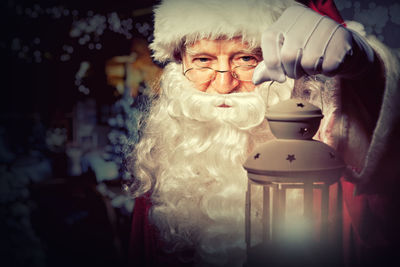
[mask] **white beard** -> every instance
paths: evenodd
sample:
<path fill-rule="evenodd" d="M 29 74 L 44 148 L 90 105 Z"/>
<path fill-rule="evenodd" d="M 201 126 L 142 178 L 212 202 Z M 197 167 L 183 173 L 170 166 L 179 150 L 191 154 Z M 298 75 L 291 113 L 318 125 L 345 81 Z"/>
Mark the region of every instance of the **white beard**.
<path fill-rule="evenodd" d="M 198 91 L 182 74 L 181 65 L 171 63 L 166 67 L 162 81 L 162 93 L 150 112 L 143 138 L 136 148 L 135 177 L 140 182 L 139 191 L 144 192 L 153 188 L 152 197 L 153 205 L 150 216 L 151 221 L 156 225 L 169 250 L 177 252 L 190 248 L 194 248 L 199 261 L 217 265 L 241 266 L 244 255 L 244 220 L 245 194 L 247 187 L 247 175 L 242 165 L 255 144 L 268 140 L 271 136 L 264 118 L 266 104 L 260 87 L 250 93 L 238 93 L 227 95 L 212 95 Z M 269 97 L 272 102 L 278 102 L 276 93 Z M 231 105 L 231 108 L 220 108 L 221 104 Z M 285 92 L 290 93 L 290 84 Z"/>

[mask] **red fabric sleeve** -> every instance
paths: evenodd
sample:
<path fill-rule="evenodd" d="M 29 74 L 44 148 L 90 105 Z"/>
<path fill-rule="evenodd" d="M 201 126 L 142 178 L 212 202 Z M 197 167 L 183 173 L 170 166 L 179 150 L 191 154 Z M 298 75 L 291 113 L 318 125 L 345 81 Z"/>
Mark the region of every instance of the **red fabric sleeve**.
<path fill-rule="evenodd" d="M 400 263 L 398 256 L 399 247 L 398 240 L 399 235 L 398 230 L 399 220 L 397 199 L 386 194 L 370 194 L 354 195 L 355 185 L 342 179 L 341 181 L 343 193 L 343 242 L 344 260 L 347 266 L 399 266 L 392 262 Z"/>
<path fill-rule="evenodd" d="M 297 2 L 299 2 L 307 6 L 322 15 L 327 16 L 339 23 L 344 25 L 345 26 L 346 26 L 343 19 L 340 14 L 333 0 L 297 0 Z"/>
<path fill-rule="evenodd" d="M 151 201 L 147 195 L 145 195 L 136 199 L 133 213 L 132 222 L 132 227 L 130 241 L 130 260 L 134 266 L 154 266 L 152 255 L 156 255 L 157 247 L 156 241 L 157 239 L 156 235 L 156 231 L 152 225 L 149 222 L 148 216 L 151 205 Z"/>
<path fill-rule="evenodd" d="M 149 220 L 149 214 L 152 204 L 150 196 L 147 194 L 136 199 L 132 219 L 132 227 L 130 239 L 129 258 L 130 266 L 151 267 L 159 266 L 168 267 L 185 267 L 192 266 L 192 262 L 184 263 L 179 260 L 178 254 L 168 254 L 163 251 L 163 243 L 156 228 Z M 193 253 L 192 251 L 184 253 Z"/>

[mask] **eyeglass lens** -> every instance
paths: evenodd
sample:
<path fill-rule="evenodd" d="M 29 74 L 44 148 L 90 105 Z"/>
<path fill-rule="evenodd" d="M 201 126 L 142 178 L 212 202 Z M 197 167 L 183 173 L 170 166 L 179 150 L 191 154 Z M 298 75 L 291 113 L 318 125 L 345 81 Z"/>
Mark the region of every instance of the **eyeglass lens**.
<path fill-rule="evenodd" d="M 186 71 L 185 75 L 190 81 L 198 83 L 204 83 L 209 81 L 213 79 L 216 74 L 216 72 L 223 72 L 225 71 L 220 71 L 209 68 L 193 68 Z M 229 71 L 234 78 L 241 81 L 251 81 L 253 73 L 255 66 L 239 66 Z"/>

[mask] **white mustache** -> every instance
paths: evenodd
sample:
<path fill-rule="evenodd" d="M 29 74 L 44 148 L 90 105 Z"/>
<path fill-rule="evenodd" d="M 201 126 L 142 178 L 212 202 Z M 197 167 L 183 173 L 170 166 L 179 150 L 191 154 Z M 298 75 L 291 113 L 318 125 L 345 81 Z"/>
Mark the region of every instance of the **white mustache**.
<path fill-rule="evenodd" d="M 240 129 L 247 130 L 260 124 L 264 118 L 266 107 L 266 101 L 270 105 L 274 104 L 282 100 L 289 98 L 293 87 L 294 82 L 291 78 L 285 83 L 281 84 L 277 83 L 264 83 L 255 87 L 254 92 L 243 92 L 228 94 L 210 94 L 197 90 L 194 86 L 182 73 L 182 65 L 175 63 L 170 63 L 165 67 L 162 79 L 162 86 L 163 90 L 162 97 L 169 103 L 166 107 L 167 111 L 171 117 L 177 118 L 182 117 L 189 119 L 200 121 L 224 121 L 232 124 Z"/>
<path fill-rule="evenodd" d="M 262 98 L 257 92 L 243 93 L 235 93 L 227 95 L 208 94 L 191 88 L 181 89 L 178 97 L 171 97 L 168 112 L 173 117 L 179 117 L 183 116 L 189 118 L 199 121 L 215 121 L 226 122 L 231 124 L 242 130 L 247 130 L 257 126 L 263 121 L 265 113 L 265 104 Z"/>

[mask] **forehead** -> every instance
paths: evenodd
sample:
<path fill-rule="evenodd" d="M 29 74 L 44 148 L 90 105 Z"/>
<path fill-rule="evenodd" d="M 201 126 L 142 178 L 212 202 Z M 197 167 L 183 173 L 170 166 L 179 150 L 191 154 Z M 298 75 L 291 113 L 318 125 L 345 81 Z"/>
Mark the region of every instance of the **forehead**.
<path fill-rule="evenodd" d="M 185 53 L 189 55 L 193 55 L 205 53 L 209 54 L 218 53 L 230 54 L 235 53 L 241 52 L 248 53 L 258 53 L 259 49 L 252 49 L 247 43 L 243 42 L 241 38 L 235 38 L 231 39 L 215 39 L 217 40 L 204 39 L 198 40 L 192 44 L 185 46 Z"/>

